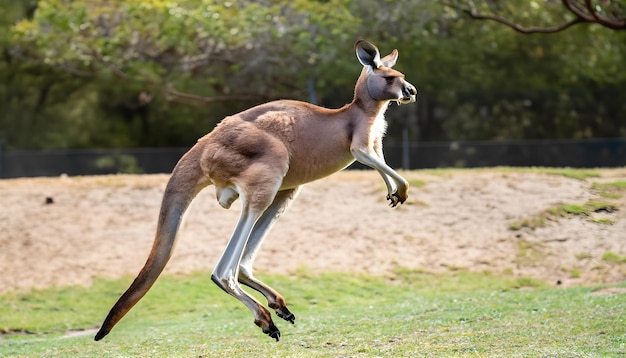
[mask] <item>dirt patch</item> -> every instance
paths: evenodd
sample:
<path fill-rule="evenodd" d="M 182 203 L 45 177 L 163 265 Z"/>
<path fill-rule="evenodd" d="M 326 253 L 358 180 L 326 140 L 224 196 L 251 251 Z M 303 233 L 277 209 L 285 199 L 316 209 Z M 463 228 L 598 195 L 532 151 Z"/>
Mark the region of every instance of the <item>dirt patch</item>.
<path fill-rule="evenodd" d="M 599 223 L 584 217 L 565 217 L 539 228 L 513 231 L 509 227 L 512 222 L 563 203 L 584 203 L 599 196 L 591 187 L 593 181 L 626 180 L 626 169 L 601 170 L 601 178 L 583 181 L 549 174 L 492 169 L 435 172 L 419 171 L 403 173 L 413 182 L 424 181 L 425 185 L 412 187 L 409 201 L 396 209 L 386 207 L 384 184 L 375 171 L 342 172 L 304 187 L 298 198 L 273 228 L 256 260 L 257 272 L 286 273 L 303 267 L 315 271 L 363 272 L 384 275 L 391 274 L 399 267 L 439 272 L 460 269 L 501 273 L 516 277 L 527 276 L 565 285 L 619 282 L 625 278 L 626 264 L 604 262 L 601 257 L 608 252 L 626 257 L 626 205 L 624 198 L 614 199 L 620 210 L 602 215 L 609 219 Z M 112 176 L 39 178 L 0 180 L 0 292 L 73 284 L 89 285 L 95 277 L 115 278 L 125 275 L 135 275 L 144 263 L 152 243 L 158 211 L 168 175 Z M 238 219 L 240 204 L 235 203 L 230 210 L 224 210 L 216 202 L 213 189 L 209 187 L 198 196 L 190 208 L 181 229 L 176 250 L 166 270 L 169 274 L 213 269 Z"/>

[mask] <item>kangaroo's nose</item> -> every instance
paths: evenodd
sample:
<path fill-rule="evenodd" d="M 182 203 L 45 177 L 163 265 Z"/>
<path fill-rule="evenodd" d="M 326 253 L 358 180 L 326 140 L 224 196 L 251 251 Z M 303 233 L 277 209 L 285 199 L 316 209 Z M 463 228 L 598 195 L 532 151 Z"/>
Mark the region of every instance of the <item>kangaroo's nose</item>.
<path fill-rule="evenodd" d="M 412 85 L 408 85 L 403 88 L 403 94 L 407 97 L 413 96 L 418 94 L 418 93 L 417 89 L 413 86 Z"/>

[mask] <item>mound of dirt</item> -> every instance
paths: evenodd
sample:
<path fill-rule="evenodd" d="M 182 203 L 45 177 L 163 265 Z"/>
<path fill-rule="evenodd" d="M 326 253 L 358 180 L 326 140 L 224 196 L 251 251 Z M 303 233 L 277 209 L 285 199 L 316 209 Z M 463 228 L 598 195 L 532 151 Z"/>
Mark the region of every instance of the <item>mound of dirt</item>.
<path fill-rule="evenodd" d="M 313 271 L 362 272 L 379 275 L 391 275 L 399 267 L 437 272 L 462 269 L 542 279 L 553 284 L 571 285 L 619 282 L 626 276 L 626 264 L 602 258 L 609 252 L 623 258 L 626 254 L 626 198 L 605 199 L 592 186 L 593 182 L 626 181 L 626 169 L 598 170 L 601 176 L 584 181 L 535 171 L 517 171 L 496 169 L 431 172 L 415 171 L 402 173 L 414 183 L 425 183 L 412 186 L 408 202 L 394 209 L 386 207 L 384 184 L 375 171 L 345 171 L 304 187 L 298 198 L 273 228 L 257 258 L 255 266 L 258 272 L 285 274 L 303 267 Z M 115 278 L 125 275 L 135 276 L 145 261 L 152 244 L 158 211 L 168 175 L 117 175 L 109 176 L 39 178 L 0 180 L 0 292 L 74 284 L 89 285 L 95 277 Z M 180 232 L 176 250 L 166 270 L 169 274 L 212 270 L 222 252 L 239 216 L 239 203 L 226 211 L 217 204 L 213 189 L 209 187 L 200 193 L 188 211 Z M 583 204 L 593 199 L 612 201 L 620 210 L 585 215 L 548 217 L 544 226 L 512 230 L 510 225 L 543 215 L 548 209 L 565 204 Z"/>

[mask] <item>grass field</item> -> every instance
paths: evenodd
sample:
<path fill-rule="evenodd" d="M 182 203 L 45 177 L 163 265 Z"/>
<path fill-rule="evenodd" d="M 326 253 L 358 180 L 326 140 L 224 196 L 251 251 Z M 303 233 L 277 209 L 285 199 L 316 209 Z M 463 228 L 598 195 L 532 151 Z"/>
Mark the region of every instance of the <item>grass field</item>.
<path fill-rule="evenodd" d="M 359 275 L 331 274 L 312 275 L 303 269 L 289 276 L 263 276 L 264 280 L 286 296 L 290 308 L 297 316 L 295 325 L 276 320 L 283 336 L 278 344 L 263 334 L 252 322 L 252 314 L 238 302 L 213 285 L 208 274 L 199 273 L 183 277 L 162 277 L 148 294 L 103 341 L 93 342 L 94 331 L 130 280 L 98 281 L 91 287 L 65 287 L 0 296 L 0 357 L 231 357 L 236 356 L 269 357 L 618 357 L 626 355 L 626 286 L 561 288 L 548 286 L 536 280 L 507 278 L 485 273 L 452 272 L 438 275 L 402 269 L 384 278 Z"/>

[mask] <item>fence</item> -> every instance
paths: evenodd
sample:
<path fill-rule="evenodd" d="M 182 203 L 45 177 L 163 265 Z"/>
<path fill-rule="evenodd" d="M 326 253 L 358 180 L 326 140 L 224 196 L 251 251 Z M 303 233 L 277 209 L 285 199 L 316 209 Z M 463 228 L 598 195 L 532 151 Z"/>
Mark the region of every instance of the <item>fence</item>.
<path fill-rule="evenodd" d="M 597 167 L 615 167 L 626 166 L 626 139 L 610 139 L 517 141 L 480 142 L 476 141 L 405 143 L 385 143 L 386 160 L 391 166 L 397 168 L 413 169 L 451 167 L 529 166 L 566 167 L 588 168 Z M 182 155 L 189 148 L 157 148 L 123 149 L 32 151 L 3 151 L 0 147 L 0 178 L 69 175 L 86 175 L 124 173 L 169 173 Z M 364 167 L 355 163 L 351 168 L 356 169 Z"/>

